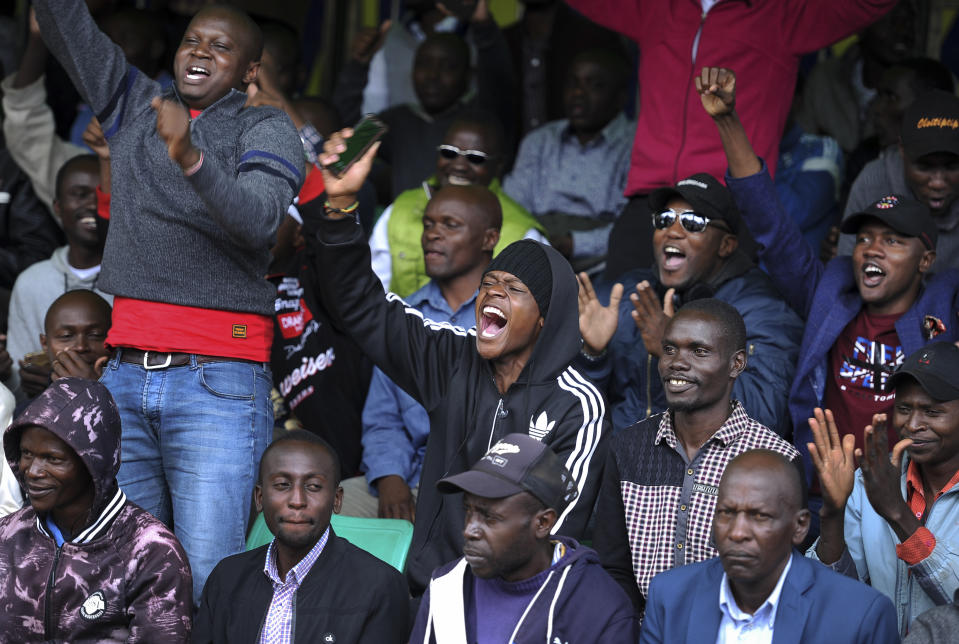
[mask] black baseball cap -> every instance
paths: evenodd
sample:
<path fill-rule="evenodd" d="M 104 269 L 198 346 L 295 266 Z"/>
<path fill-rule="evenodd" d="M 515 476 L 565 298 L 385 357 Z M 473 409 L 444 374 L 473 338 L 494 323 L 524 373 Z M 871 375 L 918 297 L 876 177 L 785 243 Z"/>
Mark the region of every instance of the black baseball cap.
<path fill-rule="evenodd" d="M 470 470 L 437 481 L 437 488 L 441 493 L 450 494 L 462 491 L 486 498 L 499 499 L 523 492 L 529 492 L 546 506 L 560 513 L 578 496 L 578 490 L 570 472 L 559 458 L 547 445 L 526 434 L 515 433 L 507 435 L 493 446 Z"/>
<path fill-rule="evenodd" d="M 890 380 L 890 387 L 896 387 L 904 376 L 912 376 L 932 398 L 941 401 L 950 401 L 959 399 L 959 348 L 950 342 L 936 342 L 929 344 L 906 357 L 903 363 L 892 376 Z"/>
<path fill-rule="evenodd" d="M 734 233 L 738 233 L 741 226 L 741 219 L 730 192 L 719 180 L 707 173 L 699 173 L 680 181 L 675 186 L 656 189 L 649 195 L 649 205 L 654 214 L 662 212 L 670 199 L 678 197 L 688 202 L 696 212 L 709 218 L 725 221 Z"/>
<path fill-rule="evenodd" d="M 901 130 L 901 137 L 904 153 L 911 162 L 923 156 L 938 152 L 946 152 L 959 155 L 959 97 L 942 90 L 930 90 L 917 97 L 904 112 Z"/>
<path fill-rule="evenodd" d="M 927 206 L 913 199 L 896 194 L 881 198 L 863 211 L 855 213 L 844 220 L 841 225 L 841 232 L 849 234 L 856 234 L 864 221 L 869 218 L 878 219 L 900 234 L 918 238 L 930 251 L 935 249 L 938 236 L 938 230 Z"/>

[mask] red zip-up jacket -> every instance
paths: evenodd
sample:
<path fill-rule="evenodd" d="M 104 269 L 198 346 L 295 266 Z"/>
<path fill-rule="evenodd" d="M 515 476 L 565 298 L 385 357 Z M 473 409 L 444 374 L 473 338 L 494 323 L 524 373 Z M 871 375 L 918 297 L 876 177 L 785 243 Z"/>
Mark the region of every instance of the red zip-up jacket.
<path fill-rule="evenodd" d="M 779 144 L 792 100 L 800 57 L 856 33 L 891 9 L 897 0 L 721 0 L 704 15 L 700 0 L 567 0 L 568 4 L 592 20 L 636 40 L 640 50 L 639 75 L 640 108 L 625 195 L 645 194 L 701 171 L 723 178 L 727 163 L 715 125 L 703 109 L 692 79 L 705 66 L 725 67 L 736 71 L 739 113 L 753 146 L 774 173 Z"/>

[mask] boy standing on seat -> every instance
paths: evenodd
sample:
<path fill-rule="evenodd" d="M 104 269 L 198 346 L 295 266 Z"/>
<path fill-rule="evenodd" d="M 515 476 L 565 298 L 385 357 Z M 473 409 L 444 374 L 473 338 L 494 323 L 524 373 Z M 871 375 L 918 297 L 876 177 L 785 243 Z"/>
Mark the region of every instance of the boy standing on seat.
<path fill-rule="evenodd" d="M 292 122 L 278 108 L 247 106 L 246 86 L 256 80 L 263 36 L 247 15 L 229 7 L 206 7 L 189 24 L 174 59 L 174 86 L 166 91 L 126 61 L 121 50 L 99 31 L 83 3 L 72 0 L 38 0 L 34 5 L 42 35 L 100 121 L 112 156 L 111 220 L 98 286 L 115 295 L 113 324 L 107 342 L 116 349 L 101 379 L 116 399 L 123 421 L 123 454 L 119 480 L 131 500 L 174 528 L 190 559 L 194 575 L 194 596 L 198 596 L 208 573 L 220 559 L 242 549 L 256 464 L 268 441 L 272 424 L 269 361 L 275 289 L 265 280 L 273 235 L 302 181 L 304 153 Z"/>
<path fill-rule="evenodd" d="M 213 570 L 205 589 L 194 626 L 193 643 L 294 642 L 341 642 L 379 644 L 407 642 L 409 609 L 405 580 L 398 571 L 335 534 L 329 524 L 333 512 L 339 513 L 343 496 L 339 458 L 329 444 L 308 430 L 294 430 L 279 437 L 264 453 L 255 490 L 255 503 L 275 537 L 270 544 L 225 559 Z"/>

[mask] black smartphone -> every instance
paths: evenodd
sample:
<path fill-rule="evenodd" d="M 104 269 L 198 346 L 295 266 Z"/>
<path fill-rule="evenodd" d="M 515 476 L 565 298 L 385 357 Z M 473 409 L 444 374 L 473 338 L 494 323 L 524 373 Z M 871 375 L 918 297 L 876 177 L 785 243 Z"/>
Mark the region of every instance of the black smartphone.
<path fill-rule="evenodd" d="M 339 154 L 339 159 L 325 167 L 336 177 L 342 177 L 353 164 L 377 141 L 387 132 L 388 126 L 374 114 L 366 114 L 353 128 L 353 135 L 345 140 L 346 150 Z"/>

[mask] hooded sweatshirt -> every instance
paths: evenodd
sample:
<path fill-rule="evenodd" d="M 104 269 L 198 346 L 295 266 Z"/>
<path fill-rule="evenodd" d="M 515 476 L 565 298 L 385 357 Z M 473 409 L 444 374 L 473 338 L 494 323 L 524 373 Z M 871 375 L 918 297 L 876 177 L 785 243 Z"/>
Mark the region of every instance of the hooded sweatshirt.
<path fill-rule="evenodd" d="M 61 295 L 71 290 L 83 289 L 92 290 L 112 304 L 113 296 L 97 289 L 99 273 L 83 278 L 78 277 L 68 263 L 68 245 L 54 251 L 49 259 L 32 265 L 19 275 L 11 293 L 8 321 L 7 349 L 14 363 L 16 380 L 7 384 L 14 391 L 19 381 L 18 362 L 28 353 L 42 350 L 38 335 L 44 332 L 44 319 L 49 306 Z"/>
<path fill-rule="evenodd" d="M 148 513 L 128 501 L 115 480 L 120 462 L 120 419 L 115 402 L 102 384 L 77 378 L 59 379 L 37 398 L 3 434 L 4 452 L 12 470 L 22 484 L 24 477 L 19 468 L 21 434 L 27 428 L 37 425 L 53 433 L 75 451 L 93 479 L 94 497 L 88 525 L 74 535 L 53 536 L 60 531 L 50 528 L 51 517 L 37 515 L 31 504 L 0 520 L 0 633 L 3 641 L 136 642 L 184 642 L 190 639 L 192 608 L 192 578 L 186 555 L 172 532 Z"/>
<path fill-rule="evenodd" d="M 430 416 L 430 434 L 424 459 L 413 536 L 406 570 L 414 596 L 422 593 L 435 568 L 461 555 L 464 518 L 461 495 L 440 495 L 433 485 L 440 478 L 467 470 L 499 439 L 512 432 L 526 433 L 546 443 L 562 459 L 576 481 L 580 496 L 558 518 L 555 530 L 564 535 L 581 536 L 585 530 L 598 489 L 604 455 L 602 439 L 610 427 L 604 400 L 597 388 L 569 364 L 581 348 L 578 320 L 578 286 L 568 262 L 556 250 L 544 246 L 551 272 L 552 288 L 545 323 L 531 356 L 516 382 L 502 395 L 496 387 L 492 364 L 477 353 L 475 328 L 465 329 L 427 319 L 393 293 L 386 294 L 370 266 L 370 252 L 360 226 L 352 219 L 328 220 L 322 210 L 322 201 L 317 199 L 301 207 L 308 250 L 318 274 L 326 277 L 319 285 L 321 298 L 335 324 L 345 331 L 389 378 L 424 406 Z"/>
<path fill-rule="evenodd" d="M 477 581 L 463 557 L 436 570 L 421 604 L 410 639 L 410 644 L 464 644 L 477 641 L 477 623 L 493 617 L 483 613 L 478 600 L 477 583 L 494 584 L 520 589 L 531 581 L 537 587 L 531 599 L 519 598 L 525 606 L 516 625 L 510 625 L 513 632 L 510 642 L 574 642 L 578 644 L 601 643 L 628 643 L 637 641 L 637 632 L 632 605 L 623 591 L 601 567 L 596 552 L 567 538 L 558 538 L 566 547 L 566 554 L 545 571 L 524 582 L 509 583 L 499 579 Z"/>

